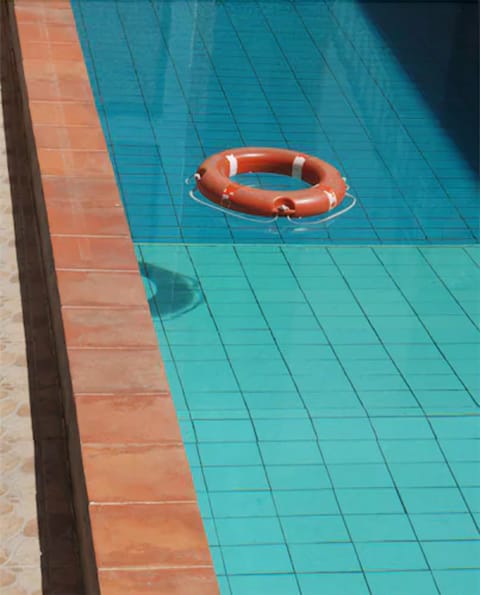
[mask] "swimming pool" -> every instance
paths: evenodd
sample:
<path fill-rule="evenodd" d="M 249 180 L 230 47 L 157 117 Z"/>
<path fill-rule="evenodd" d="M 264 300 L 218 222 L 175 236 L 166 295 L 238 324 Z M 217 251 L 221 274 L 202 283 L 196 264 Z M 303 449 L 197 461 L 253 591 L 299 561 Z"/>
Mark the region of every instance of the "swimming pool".
<path fill-rule="evenodd" d="M 471 95 L 457 80 L 455 99 L 461 111 L 455 131 L 443 116 L 452 107 L 443 52 L 452 43 L 448 28 L 442 37 L 423 36 L 421 56 L 413 52 L 410 32 L 399 25 L 416 14 L 420 21 L 433 10 L 452 25 L 473 20 L 474 4 L 388 4 L 398 17 L 397 36 L 391 39 L 381 4 L 349 2 L 294 2 L 73 0 L 73 4 L 101 116 L 131 228 L 175 402 L 223 594 L 472 593 L 478 588 L 479 434 L 478 322 L 479 308 L 478 194 L 472 160 Z M 330 225 L 300 229 L 284 222 L 263 226 L 228 217 L 191 202 L 184 181 L 208 154 L 237 145 L 285 146 L 312 153 L 336 165 L 347 177 L 360 204 Z M 475 49 L 466 36 L 456 52 L 470 60 Z M 422 89 L 414 79 L 423 59 L 428 85 Z"/>

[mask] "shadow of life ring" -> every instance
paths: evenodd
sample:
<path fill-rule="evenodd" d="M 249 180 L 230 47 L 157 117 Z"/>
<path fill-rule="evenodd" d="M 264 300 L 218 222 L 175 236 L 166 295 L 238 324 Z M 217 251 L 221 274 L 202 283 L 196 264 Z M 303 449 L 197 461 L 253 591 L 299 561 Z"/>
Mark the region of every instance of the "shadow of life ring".
<path fill-rule="evenodd" d="M 203 196 L 224 208 L 263 217 L 283 217 L 298 218 L 309 217 L 326 213 L 339 205 L 345 197 L 347 190 L 346 182 L 333 166 L 315 157 L 285 149 L 254 147 L 247 147 L 227 150 L 210 156 L 200 165 L 195 174 L 196 186 Z M 263 172 L 280 174 L 298 178 L 310 184 L 309 188 L 293 191 L 284 191 L 264 190 L 236 183 L 231 178 L 237 174 Z"/>

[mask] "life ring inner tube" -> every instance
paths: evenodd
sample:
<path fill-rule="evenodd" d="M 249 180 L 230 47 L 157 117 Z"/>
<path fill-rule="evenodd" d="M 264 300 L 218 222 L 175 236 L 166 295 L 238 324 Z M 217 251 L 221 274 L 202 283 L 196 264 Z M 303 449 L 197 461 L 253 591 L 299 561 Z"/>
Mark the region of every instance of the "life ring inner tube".
<path fill-rule="evenodd" d="M 197 170 L 195 177 L 198 189 L 208 199 L 225 208 L 245 213 L 266 217 L 276 216 L 297 218 L 308 217 L 325 213 L 338 206 L 342 201 L 347 191 L 346 183 L 338 171 L 331 165 L 313 156 L 284 149 L 256 147 L 247 147 L 228 150 L 215 154 L 204 161 Z M 310 184 L 309 188 L 293 191 L 284 191 L 265 190 L 239 184 L 231 179 L 234 175 L 255 172 L 275 173 L 299 178 Z"/>

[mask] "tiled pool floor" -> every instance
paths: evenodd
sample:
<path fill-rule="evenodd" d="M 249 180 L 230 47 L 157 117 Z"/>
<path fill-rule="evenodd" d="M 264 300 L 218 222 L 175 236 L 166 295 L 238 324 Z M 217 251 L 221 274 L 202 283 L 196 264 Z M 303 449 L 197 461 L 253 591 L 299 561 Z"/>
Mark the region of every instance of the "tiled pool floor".
<path fill-rule="evenodd" d="M 137 249 L 143 272 L 149 280 L 150 302 L 205 521 L 223 593 L 254 594 L 422 593 L 471 594 L 478 592 L 480 485 L 479 434 L 480 377 L 478 373 L 480 296 L 478 248 L 307 248 L 301 247 L 144 245 Z"/>

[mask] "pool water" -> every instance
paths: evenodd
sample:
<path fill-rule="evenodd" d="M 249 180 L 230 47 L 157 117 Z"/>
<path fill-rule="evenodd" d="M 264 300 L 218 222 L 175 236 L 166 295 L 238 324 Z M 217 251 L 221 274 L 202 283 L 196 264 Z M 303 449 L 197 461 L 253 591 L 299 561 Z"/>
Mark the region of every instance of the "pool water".
<path fill-rule="evenodd" d="M 72 0 L 96 98 L 134 240 L 223 595 L 431 594 L 472 595 L 480 592 L 480 520 L 479 373 L 480 266 L 475 77 L 476 42 L 469 33 L 477 6 L 469 3 L 369 3 L 353 1 L 147 0 Z M 185 180 L 210 153 L 242 145 L 280 146 L 311 153 L 334 164 L 348 179 L 359 204 L 330 224 L 254 223 L 216 212 L 191 200 Z M 271 186 L 273 177 L 255 176 L 254 184 Z M 278 187 L 289 188 L 293 182 L 282 178 Z M 423 34 L 411 36 L 414 22 Z"/>

